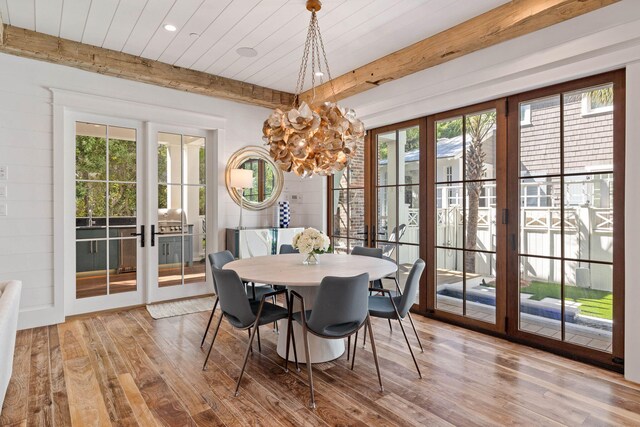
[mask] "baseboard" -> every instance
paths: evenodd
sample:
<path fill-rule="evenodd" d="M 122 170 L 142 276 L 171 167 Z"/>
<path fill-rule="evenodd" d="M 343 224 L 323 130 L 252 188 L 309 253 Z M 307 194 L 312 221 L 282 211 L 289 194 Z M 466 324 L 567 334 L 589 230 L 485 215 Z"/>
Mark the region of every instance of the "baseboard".
<path fill-rule="evenodd" d="M 43 306 L 45 307 L 28 308 L 30 309 L 21 310 L 18 317 L 18 329 L 21 330 L 63 323 L 65 319 L 62 310 L 59 309 L 53 306 Z"/>

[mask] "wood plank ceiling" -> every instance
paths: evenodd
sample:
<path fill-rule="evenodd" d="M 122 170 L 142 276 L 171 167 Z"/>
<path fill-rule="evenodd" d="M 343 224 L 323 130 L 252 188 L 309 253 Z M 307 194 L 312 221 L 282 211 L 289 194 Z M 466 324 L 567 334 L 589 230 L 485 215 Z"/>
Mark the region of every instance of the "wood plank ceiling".
<path fill-rule="evenodd" d="M 0 0 L 0 14 L 6 24 L 198 71 L 288 92 L 294 91 L 309 15 L 304 6 L 305 0 Z M 508 2 L 504 0 L 324 0 L 319 18 L 333 77 L 338 76 Z M 239 56 L 235 50 L 240 47 L 256 48 L 257 56 L 250 58 Z M 162 26 L 169 23 L 179 28 L 176 32 L 168 32 Z"/>

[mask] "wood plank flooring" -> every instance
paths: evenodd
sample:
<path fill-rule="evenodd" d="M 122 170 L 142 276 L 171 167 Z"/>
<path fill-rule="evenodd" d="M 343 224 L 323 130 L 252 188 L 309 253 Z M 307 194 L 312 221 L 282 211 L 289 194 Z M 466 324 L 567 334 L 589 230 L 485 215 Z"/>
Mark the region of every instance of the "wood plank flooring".
<path fill-rule="evenodd" d="M 60 325 L 18 332 L 13 375 L 0 417 L 1 426 L 226 426 L 249 425 L 277 426 L 374 425 L 485 426 L 508 425 L 543 426 L 569 425 L 573 426 L 640 425 L 640 386 L 623 380 L 623 376 L 536 350 L 417 316 L 415 320 L 426 351 L 416 351 L 424 378 L 419 380 L 398 326 L 391 334 L 385 320 L 373 319 L 385 391 L 379 392 L 370 346 L 358 348 L 355 370 L 349 370 L 346 358 L 313 366 L 318 409 L 307 409 L 309 394 L 305 371 L 284 373 L 275 346 L 277 336 L 267 327 L 261 328 L 262 354 L 254 351 L 249 361 L 238 398 L 233 397 L 233 387 L 238 376 L 247 338 L 245 331 L 235 331 L 224 321 L 207 372 L 201 369 L 205 354 L 199 345 L 208 312 L 155 320 L 142 308 L 75 319 Z"/>

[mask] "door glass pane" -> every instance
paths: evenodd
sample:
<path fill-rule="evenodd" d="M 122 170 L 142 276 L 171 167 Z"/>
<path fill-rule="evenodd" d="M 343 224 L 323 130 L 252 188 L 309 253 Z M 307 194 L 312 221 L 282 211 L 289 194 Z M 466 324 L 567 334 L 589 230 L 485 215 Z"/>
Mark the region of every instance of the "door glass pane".
<path fill-rule="evenodd" d="M 136 184 L 114 183 L 109 183 L 109 208 L 110 226 L 126 225 L 135 226 L 136 222 Z"/>
<path fill-rule="evenodd" d="M 206 217 L 206 199 L 200 196 L 204 193 L 205 187 L 195 186 L 184 186 L 183 201 L 184 214 L 182 219 L 185 221 L 184 228 L 184 233 L 190 234 L 197 233 L 201 233 L 205 226 L 204 222 Z"/>
<path fill-rule="evenodd" d="M 348 184 L 348 169 L 350 168 L 346 168 L 340 171 L 337 171 L 333 174 L 332 179 L 333 188 L 336 189 L 346 189 Z"/>
<path fill-rule="evenodd" d="M 564 181 L 565 193 L 565 207 L 564 211 L 565 221 L 564 235 L 565 241 L 565 257 L 586 260 L 613 262 L 613 174 L 592 174 L 592 175 L 567 176 Z"/>
<path fill-rule="evenodd" d="M 377 135 L 377 169 L 378 185 L 396 185 L 397 163 L 396 152 L 397 148 L 396 143 L 396 131 L 386 133 Z"/>
<path fill-rule="evenodd" d="M 182 184 L 182 136 L 178 134 L 164 133 L 160 132 L 158 135 L 158 179 L 159 183 Z"/>
<path fill-rule="evenodd" d="M 392 230 L 391 235 L 389 240 L 394 241 L 397 239 L 402 242 L 419 244 L 420 240 L 419 225 L 420 227 L 419 185 L 398 187 L 399 205 L 399 213 L 398 226 L 396 230 Z"/>
<path fill-rule="evenodd" d="M 136 168 L 131 166 L 137 164 L 136 141 L 136 130 L 132 129 L 115 127 L 109 127 L 109 181 L 136 182 Z"/>
<path fill-rule="evenodd" d="M 463 271 L 463 251 L 451 249 L 436 249 L 436 309 L 463 315 L 463 292 L 464 288 Z"/>
<path fill-rule="evenodd" d="M 488 253 L 465 251 L 466 291 L 466 315 L 470 317 L 490 323 L 495 323 L 496 317 L 495 309 L 496 307 L 496 255 L 492 253 Z"/>
<path fill-rule="evenodd" d="M 333 209 L 332 221 L 333 227 L 333 236 L 342 236 L 346 237 L 348 234 L 347 227 L 348 229 L 348 190 L 337 190 L 332 192 L 333 194 L 333 201 L 332 205 Z"/>
<path fill-rule="evenodd" d="M 613 324 L 613 270 L 612 265 L 569 261 L 565 263 L 565 287 L 564 296 L 566 325 L 565 330 L 566 334 L 565 341 L 594 348 L 599 350 L 611 352 Z"/>
<path fill-rule="evenodd" d="M 332 246 L 334 250 L 334 253 L 339 254 L 347 254 L 349 251 L 348 242 L 346 238 L 333 238 L 332 241 Z"/>
<path fill-rule="evenodd" d="M 106 245 L 104 240 L 89 240 L 85 241 L 76 241 L 76 299 L 96 296 L 107 295 Z"/>
<path fill-rule="evenodd" d="M 436 122 L 436 182 L 443 182 L 458 181 L 462 180 L 462 166 L 460 160 L 462 157 L 463 144 L 462 129 L 462 118 L 454 118 Z"/>
<path fill-rule="evenodd" d="M 364 190 L 355 190 L 351 189 L 349 192 L 349 236 L 358 239 L 362 239 L 366 236 L 365 229 L 365 217 L 364 194 Z"/>
<path fill-rule="evenodd" d="M 158 247 L 159 287 L 173 286 L 182 284 L 182 235 L 171 235 L 169 236 L 158 236 Z"/>
<path fill-rule="evenodd" d="M 88 123 L 78 122 L 76 124 L 76 179 L 81 180 L 106 180 L 106 163 L 107 159 L 106 150 L 106 146 L 107 126 Z"/>
<path fill-rule="evenodd" d="M 520 180 L 520 199 L 521 203 L 520 218 L 520 252 L 524 254 L 544 256 L 561 256 L 561 233 L 560 178 L 544 178 L 526 178 Z"/>
<path fill-rule="evenodd" d="M 524 331 L 560 340 L 561 336 L 561 309 L 562 305 L 561 296 L 561 261 L 544 258 L 530 257 L 519 257 L 520 261 L 519 285 L 520 291 L 519 295 L 520 305 L 520 321 L 519 328 Z"/>
<path fill-rule="evenodd" d="M 398 131 L 398 172 L 399 180 L 398 184 L 418 184 L 420 180 L 419 171 L 419 163 L 420 151 L 419 142 L 420 138 L 418 125 L 413 127 L 404 129 Z"/>
<path fill-rule="evenodd" d="M 436 189 L 436 245 L 441 246 L 463 248 L 463 235 L 462 184 L 437 184 Z"/>
<path fill-rule="evenodd" d="M 78 181 L 76 184 L 76 239 L 102 238 L 106 238 L 106 184 L 103 182 L 91 182 Z"/>
<path fill-rule="evenodd" d="M 205 138 L 197 136 L 185 136 L 183 138 L 183 167 L 185 171 L 185 183 L 193 185 L 202 185 L 206 184 L 206 165 Z"/>
<path fill-rule="evenodd" d="M 598 170 L 613 170 L 613 84 L 589 88 L 563 94 L 564 109 L 563 113 L 564 127 L 564 139 L 563 144 L 565 165 L 564 165 L 565 173 L 588 172 Z"/>
<path fill-rule="evenodd" d="M 466 180 L 474 180 L 495 178 L 496 154 L 496 109 L 472 115 L 466 116 L 465 160 Z"/>
<path fill-rule="evenodd" d="M 520 121 L 520 177 L 556 174 L 560 173 L 560 122 L 561 118 L 560 109 L 560 95 L 529 101 L 520 105 L 521 116 Z"/>
<path fill-rule="evenodd" d="M 138 239 L 126 238 L 128 239 L 117 239 L 109 241 L 109 294 L 136 291 L 137 287 L 136 275 L 137 267 L 137 255 Z M 122 229 L 121 236 L 128 236 L 130 232 L 134 232 L 135 228 Z"/>
<path fill-rule="evenodd" d="M 184 284 L 199 283 L 206 283 L 206 245 L 205 236 L 196 234 L 197 235 L 184 235 Z"/>
<path fill-rule="evenodd" d="M 365 154 L 364 145 L 362 144 L 357 147 L 356 153 L 354 157 L 351 161 L 348 168 L 349 188 L 365 188 Z"/>
<path fill-rule="evenodd" d="M 495 251 L 496 247 L 496 209 L 495 198 L 493 195 L 495 188 L 495 181 L 482 181 L 478 182 L 469 182 L 465 183 L 465 188 L 467 192 L 466 203 L 466 220 L 465 225 L 466 249 L 475 249 L 489 251 Z"/>
<path fill-rule="evenodd" d="M 388 240 L 392 237 L 392 232 L 397 226 L 397 214 L 396 207 L 397 199 L 396 192 L 396 187 L 380 187 L 377 191 L 377 215 L 376 240 Z"/>
<path fill-rule="evenodd" d="M 349 239 L 349 247 L 348 251 L 350 254 L 354 247 L 358 246 L 363 247 L 365 244 L 364 240 Z"/>

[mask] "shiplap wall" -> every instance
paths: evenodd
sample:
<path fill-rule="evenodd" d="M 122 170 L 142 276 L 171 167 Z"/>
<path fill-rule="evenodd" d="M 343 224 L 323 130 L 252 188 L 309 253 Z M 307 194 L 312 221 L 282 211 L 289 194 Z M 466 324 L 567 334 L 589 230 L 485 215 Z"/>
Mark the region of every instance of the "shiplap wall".
<path fill-rule="evenodd" d="M 53 210 L 53 149 L 52 93 L 48 88 L 56 88 L 214 115 L 226 118 L 225 143 L 222 151 L 224 163 L 232 153 L 245 145 L 261 145 L 262 122 L 270 112 L 266 109 L 104 76 L 66 67 L 0 54 L 0 161 L 0 165 L 8 165 L 8 197 L 0 202 L 8 204 L 8 216 L 0 218 L 0 280 L 15 279 L 23 281 L 20 326 L 43 325 L 42 311 L 50 308 L 53 301 Z M 302 203 L 293 203 L 292 225 L 323 227 L 323 178 L 302 181 L 291 174 L 285 174 L 285 184 L 282 199 L 291 194 L 304 194 Z M 270 226 L 276 224 L 276 206 L 260 212 L 244 212 L 244 226 Z M 219 202 L 224 204 L 221 228 L 238 226 L 239 208 L 222 190 Z M 217 175 L 224 179 L 224 170 Z"/>

